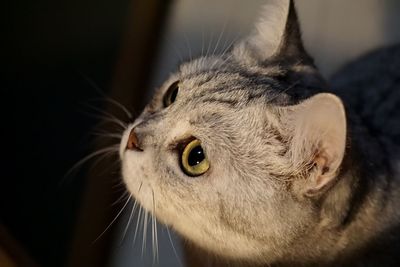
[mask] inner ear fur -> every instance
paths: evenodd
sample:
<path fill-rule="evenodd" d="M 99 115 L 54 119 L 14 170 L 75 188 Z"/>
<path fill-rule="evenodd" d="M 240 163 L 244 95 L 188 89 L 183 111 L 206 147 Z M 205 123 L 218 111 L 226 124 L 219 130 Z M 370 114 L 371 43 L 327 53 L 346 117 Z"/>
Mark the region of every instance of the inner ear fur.
<path fill-rule="evenodd" d="M 346 142 L 346 133 L 347 129 L 345 111 L 342 101 L 335 95 L 328 93 L 320 93 L 310 98 L 295 106 L 286 107 L 284 121 L 291 137 L 290 142 L 289 157 L 295 171 L 304 175 L 306 179 L 299 189 L 303 195 L 310 196 L 314 196 L 327 190 L 334 183 L 337 176 L 344 157 Z"/>

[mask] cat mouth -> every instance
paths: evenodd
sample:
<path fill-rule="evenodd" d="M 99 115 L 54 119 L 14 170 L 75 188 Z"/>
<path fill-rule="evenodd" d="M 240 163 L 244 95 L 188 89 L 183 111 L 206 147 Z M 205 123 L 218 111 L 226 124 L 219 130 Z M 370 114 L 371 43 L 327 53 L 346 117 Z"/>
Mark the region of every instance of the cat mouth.
<path fill-rule="evenodd" d="M 127 145 L 130 138 L 130 133 L 134 127 L 133 125 L 129 127 L 124 131 L 124 132 L 121 139 L 119 151 L 119 155 L 121 160 L 123 160 L 124 156 L 125 153 L 127 149 Z"/>

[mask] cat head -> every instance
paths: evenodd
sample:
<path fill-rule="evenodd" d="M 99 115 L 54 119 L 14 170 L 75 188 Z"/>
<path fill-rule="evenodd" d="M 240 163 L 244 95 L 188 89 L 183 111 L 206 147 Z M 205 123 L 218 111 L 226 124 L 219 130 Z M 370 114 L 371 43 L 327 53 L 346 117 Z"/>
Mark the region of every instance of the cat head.
<path fill-rule="evenodd" d="M 343 105 L 339 98 L 329 93 L 322 93 L 326 86 L 303 47 L 294 5 L 291 1 L 275 0 L 266 4 L 253 32 L 245 39 L 236 44 L 231 51 L 223 55 L 203 57 L 183 64 L 161 87 L 143 112 L 123 135 L 120 152 L 123 178 L 129 190 L 146 210 L 156 215 L 158 219 L 201 247 L 221 255 L 238 258 L 272 262 L 289 255 L 295 243 L 321 222 L 315 203 L 333 187 L 344 156 L 346 133 L 346 121 Z"/>

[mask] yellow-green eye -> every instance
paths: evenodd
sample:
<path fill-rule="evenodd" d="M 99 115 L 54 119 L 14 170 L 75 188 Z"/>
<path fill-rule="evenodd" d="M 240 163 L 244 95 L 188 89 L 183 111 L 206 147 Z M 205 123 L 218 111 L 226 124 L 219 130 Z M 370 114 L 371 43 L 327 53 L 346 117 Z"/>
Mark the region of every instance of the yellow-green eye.
<path fill-rule="evenodd" d="M 183 150 L 181 158 L 181 165 L 183 170 L 187 175 L 192 176 L 198 176 L 203 174 L 210 168 L 210 164 L 201 146 L 201 142 L 197 139 L 194 139 L 186 145 L 186 146 Z"/>
<path fill-rule="evenodd" d="M 179 81 L 177 81 L 172 84 L 171 84 L 166 93 L 164 96 L 163 101 L 164 107 L 168 107 L 169 106 L 173 103 L 175 102 L 179 89 Z"/>

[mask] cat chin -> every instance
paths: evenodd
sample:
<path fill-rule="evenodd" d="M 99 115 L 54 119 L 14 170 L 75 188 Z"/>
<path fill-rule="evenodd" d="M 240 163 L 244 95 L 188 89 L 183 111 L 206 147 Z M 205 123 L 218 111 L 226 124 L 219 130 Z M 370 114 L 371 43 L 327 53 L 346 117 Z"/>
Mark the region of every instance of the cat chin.
<path fill-rule="evenodd" d="M 144 170 L 144 164 L 149 161 L 150 153 L 140 152 L 140 155 L 137 155 L 135 151 L 124 151 L 122 158 L 122 172 L 123 180 L 132 196 L 138 201 L 143 208 L 149 212 L 153 211 L 153 193 L 152 188 L 150 182 L 146 177 Z"/>

